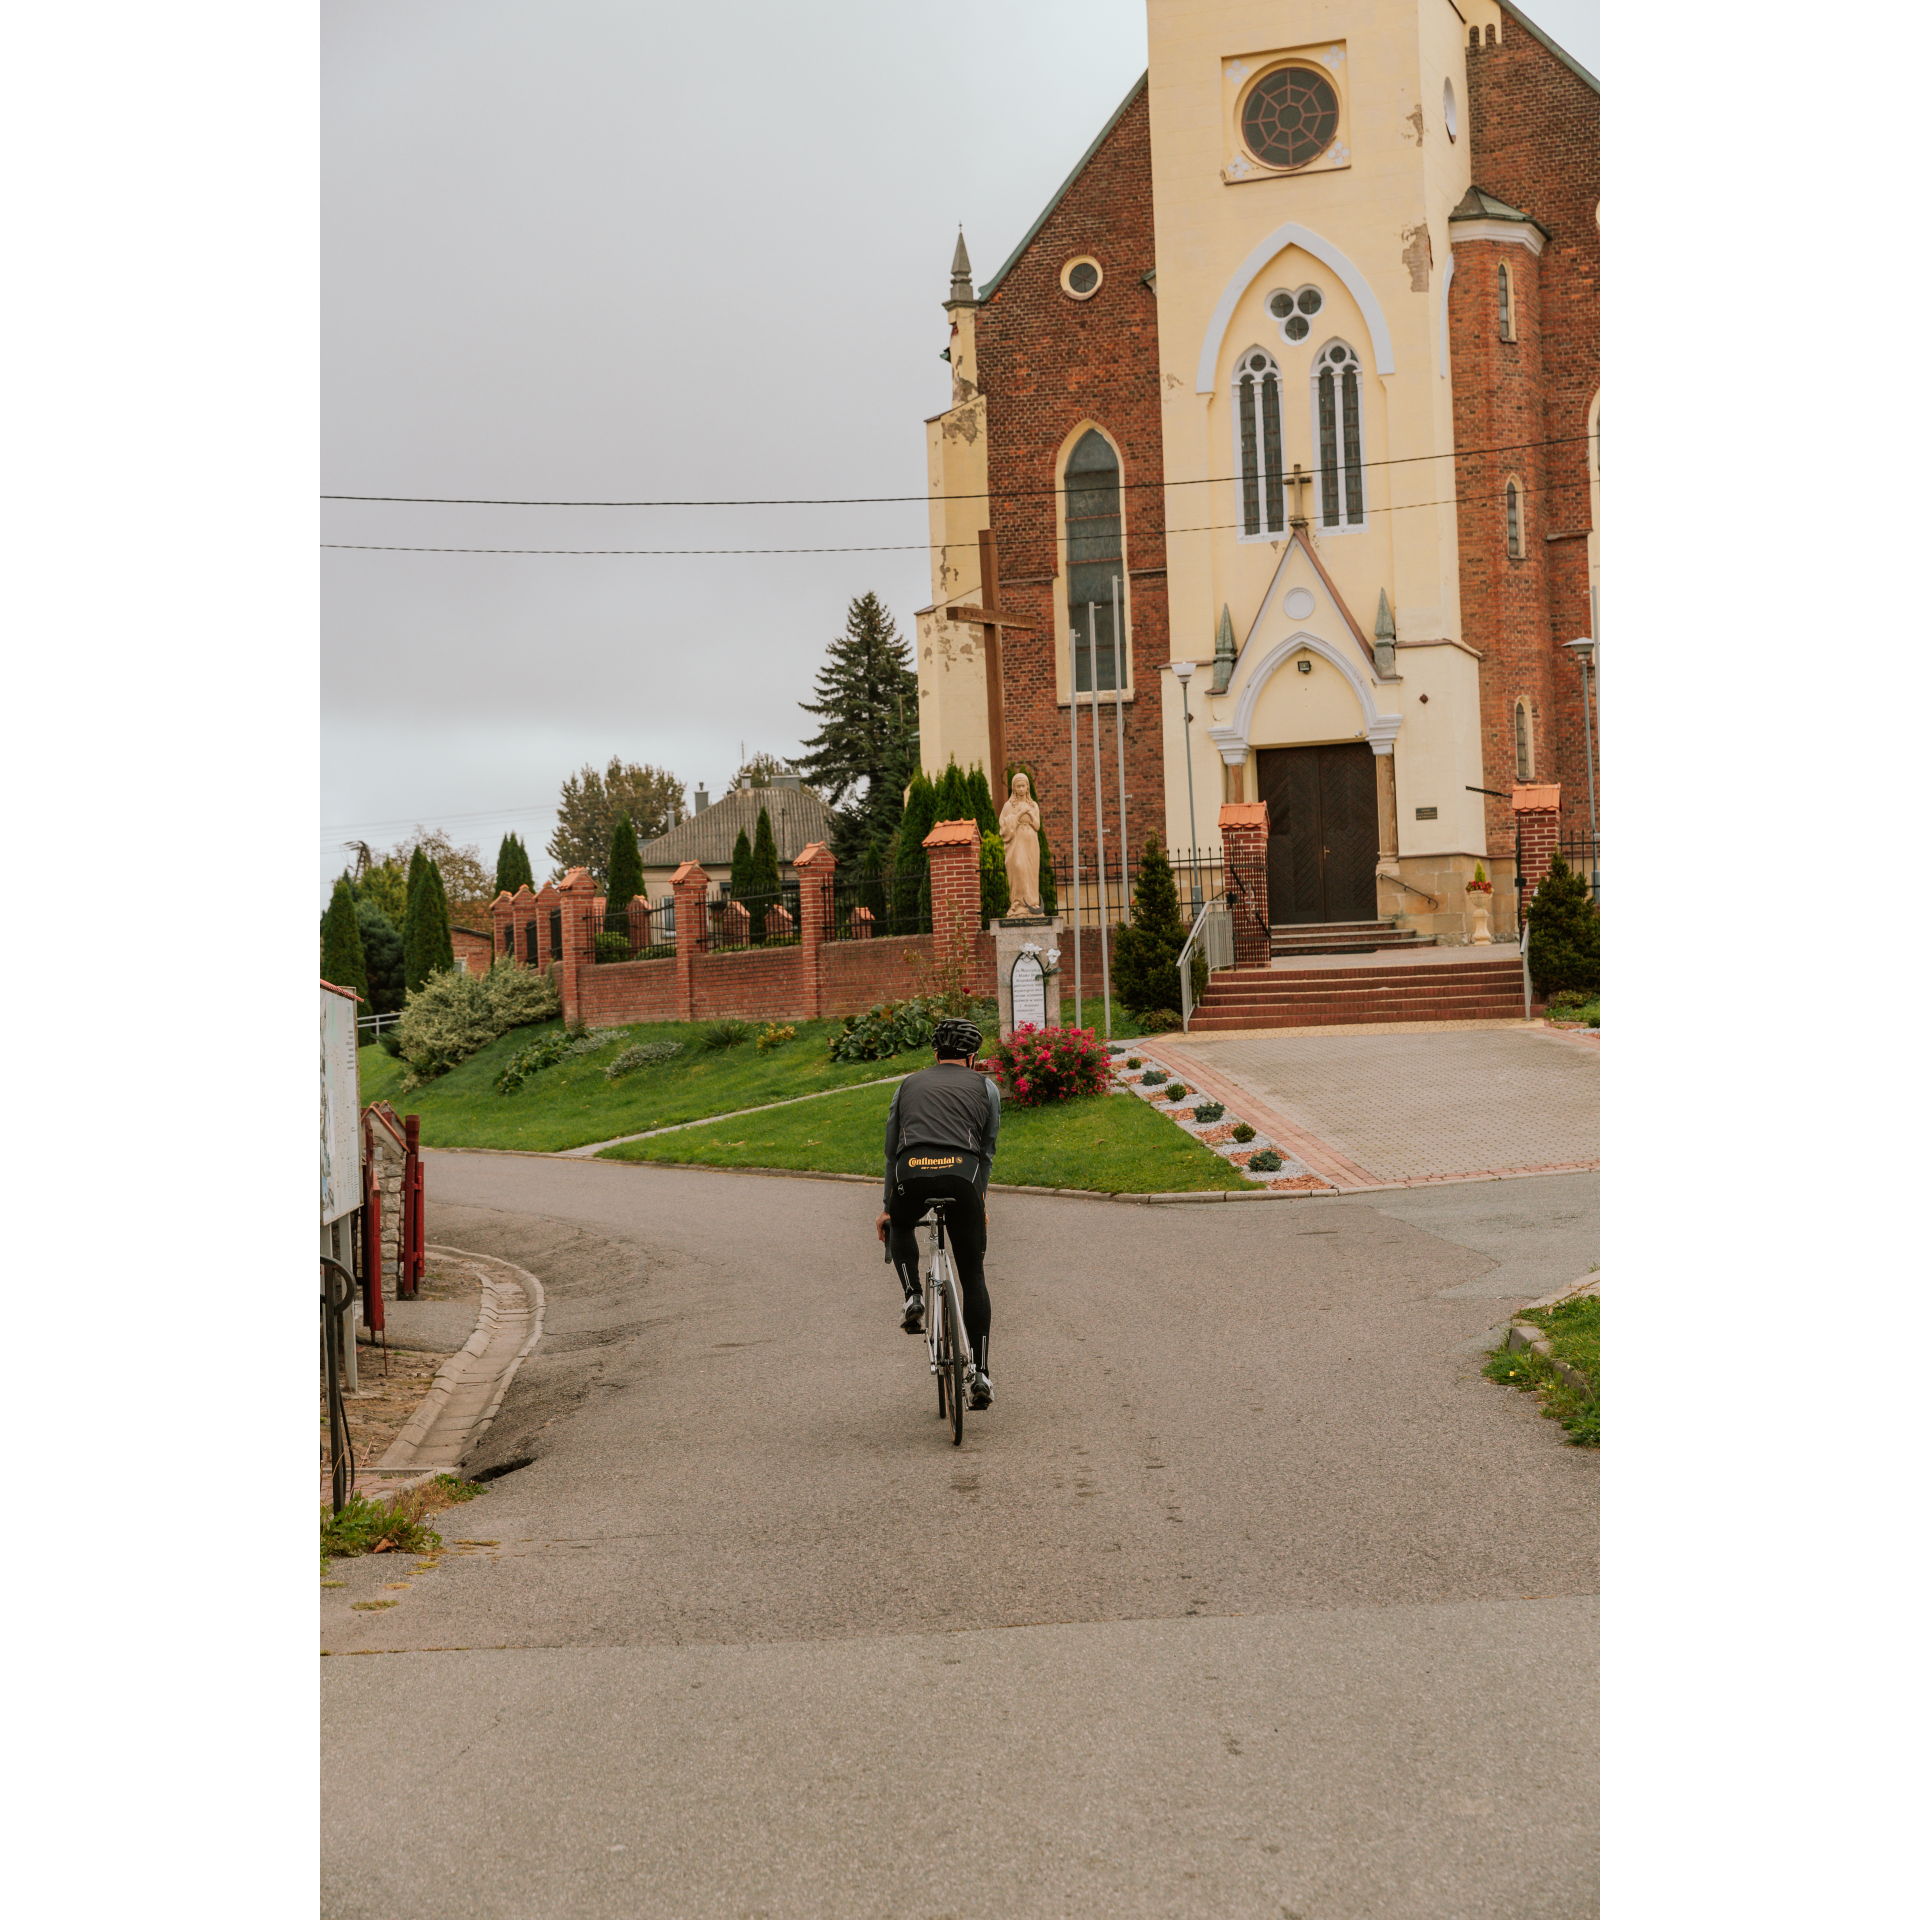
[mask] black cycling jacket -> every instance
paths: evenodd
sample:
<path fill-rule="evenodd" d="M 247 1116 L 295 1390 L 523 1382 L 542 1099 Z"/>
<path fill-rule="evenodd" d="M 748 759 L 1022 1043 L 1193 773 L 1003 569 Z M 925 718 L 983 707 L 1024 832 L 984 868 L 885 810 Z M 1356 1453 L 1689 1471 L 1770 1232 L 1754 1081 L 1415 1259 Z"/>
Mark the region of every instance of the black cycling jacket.
<path fill-rule="evenodd" d="M 897 1164 L 902 1153 L 918 1147 L 945 1147 L 978 1155 L 982 1165 L 981 1188 L 990 1174 L 1001 1122 L 1000 1092 L 994 1080 L 958 1062 L 938 1062 L 900 1082 L 891 1104 L 885 1138 L 887 1169 L 885 1196 L 889 1204 L 897 1188 Z"/>

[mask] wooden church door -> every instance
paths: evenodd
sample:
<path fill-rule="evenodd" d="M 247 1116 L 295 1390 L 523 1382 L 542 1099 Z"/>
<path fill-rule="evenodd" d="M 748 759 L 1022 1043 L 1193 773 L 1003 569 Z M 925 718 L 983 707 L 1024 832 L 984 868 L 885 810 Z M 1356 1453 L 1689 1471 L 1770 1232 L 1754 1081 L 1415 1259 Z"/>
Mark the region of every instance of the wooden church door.
<path fill-rule="evenodd" d="M 1269 810 L 1268 871 L 1269 924 L 1275 926 L 1372 920 L 1377 917 L 1378 814 L 1372 749 L 1365 744 L 1257 750 L 1258 789 Z"/>

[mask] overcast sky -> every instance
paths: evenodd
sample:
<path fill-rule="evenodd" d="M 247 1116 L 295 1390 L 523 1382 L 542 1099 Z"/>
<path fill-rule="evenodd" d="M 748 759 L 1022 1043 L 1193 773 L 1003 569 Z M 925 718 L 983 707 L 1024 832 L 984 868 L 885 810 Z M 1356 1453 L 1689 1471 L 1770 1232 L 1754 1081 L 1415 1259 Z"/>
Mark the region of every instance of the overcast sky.
<path fill-rule="evenodd" d="M 994 272 L 1146 65 L 1141 0 L 979 0 L 961 13 L 927 0 L 841 0 L 823 9 L 745 0 L 723 9 L 598 0 L 328 0 L 325 22 L 324 492 L 653 499 L 919 493 L 925 486 L 923 419 L 948 402 L 943 301 L 956 223 L 964 219 L 977 280 Z M 619 753 L 720 791 L 746 750 L 793 754 L 812 723 L 798 711 L 850 599 L 871 587 L 908 633 L 929 592 L 923 505 L 615 510 L 328 503 L 326 541 L 489 547 L 889 547 L 903 550 L 729 557 L 572 557 L 329 550 L 324 556 L 322 883 L 341 869 L 350 837 L 388 845 L 419 821 L 492 853 L 509 827 L 523 833 L 539 878 L 563 775 Z M 1577 58 L 1599 71 L 1597 0 L 1542 0 L 1528 11 Z"/>

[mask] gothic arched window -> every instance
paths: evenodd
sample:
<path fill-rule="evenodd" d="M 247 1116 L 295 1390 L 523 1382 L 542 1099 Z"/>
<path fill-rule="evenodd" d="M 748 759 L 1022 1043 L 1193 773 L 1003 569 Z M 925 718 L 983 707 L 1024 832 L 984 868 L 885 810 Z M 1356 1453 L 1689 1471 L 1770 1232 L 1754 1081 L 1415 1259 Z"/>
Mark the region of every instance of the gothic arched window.
<path fill-rule="evenodd" d="M 1359 526 L 1365 517 L 1358 361 L 1346 343 L 1335 341 L 1322 350 L 1315 367 L 1315 401 L 1318 435 L 1320 520 L 1323 527 Z"/>
<path fill-rule="evenodd" d="M 1499 338 L 1504 341 L 1515 340 L 1511 275 L 1509 265 L 1503 262 L 1498 265 L 1498 304 Z"/>
<path fill-rule="evenodd" d="M 1233 376 L 1240 454 L 1242 532 L 1248 537 L 1283 533 L 1286 523 L 1282 455 L 1281 392 L 1277 363 L 1268 351 L 1256 347 L 1243 357 Z"/>
<path fill-rule="evenodd" d="M 1125 652 L 1125 563 L 1120 464 L 1116 449 L 1101 432 L 1088 428 L 1073 448 L 1064 475 L 1069 617 L 1073 647 L 1074 692 L 1109 691 L 1129 685 Z"/>
<path fill-rule="evenodd" d="M 1509 558 L 1518 559 L 1525 557 L 1525 536 L 1523 503 L 1521 489 L 1517 479 L 1509 477 L 1504 491 L 1506 522 L 1506 550 Z"/>
<path fill-rule="evenodd" d="M 1533 737 L 1532 718 L 1528 701 L 1523 697 L 1514 703 L 1514 721 L 1515 780 L 1519 782 L 1531 782 L 1534 778 Z"/>

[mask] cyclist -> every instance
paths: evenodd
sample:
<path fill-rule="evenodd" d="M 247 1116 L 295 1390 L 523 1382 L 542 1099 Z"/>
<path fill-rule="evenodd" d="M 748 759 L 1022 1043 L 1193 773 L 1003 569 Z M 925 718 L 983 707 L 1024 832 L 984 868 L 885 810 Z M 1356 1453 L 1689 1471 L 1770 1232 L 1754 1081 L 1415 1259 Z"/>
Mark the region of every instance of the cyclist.
<path fill-rule="evenodd" d="M 985 1197 L 1000 1126 L 1001 1105 L 998 1085 L 972 1067 L 983 1040 L 979 1027 L 965 1019 L 945 1019 L 933 1035 L 935 1064 L 901 1081 L 890 1106 L 885 1139 L 887 1174 L 877 1231 L 895 1265 L 905 1296 L 901 1327 L 911 1335 L 925 1330 L 916 1227 L 935 1200 L 946 1202 L 948 1239 L 962 1290 L 965 1330 L 976 1368 L 971 1395 L 971 1408 L 982 1411 L 994 1402 L 987 1368 L 991 1307 L 983 1272 L 988 1220 Z"/>

